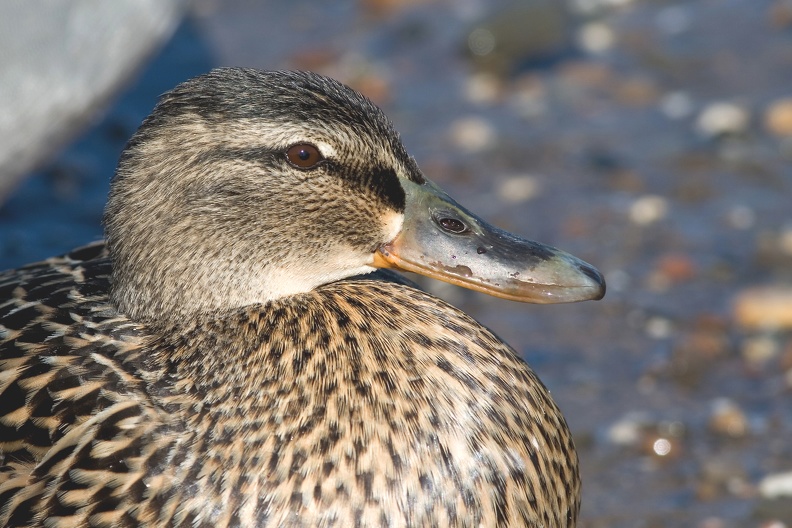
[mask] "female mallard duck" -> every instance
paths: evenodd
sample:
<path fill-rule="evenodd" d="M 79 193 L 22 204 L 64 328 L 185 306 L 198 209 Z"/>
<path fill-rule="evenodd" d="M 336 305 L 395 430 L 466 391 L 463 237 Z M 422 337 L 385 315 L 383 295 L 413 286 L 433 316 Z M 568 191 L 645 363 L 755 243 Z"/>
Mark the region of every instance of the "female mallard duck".
<path fill-rule="evenodd" d="M 440 300 L 388 276 L 361 276 L 381 267 L 408 270 L 509 299 L 533 302 L 567 302 L 601 298 L 604 280 L 591 266 L 557 249 L 518 238 L 482 222 L 425 179 L 381 111 L 361 95 L 332 80 L 308 73 L 221 69 L 184 83 L 165 95 L 128 144 L 114 179 L 105 218 L 107 242 L 0 275 L 0 526 L 206 526 L 574 526 L 579 504 L 577 457 L 564 418 L 535 374 L 508 346 L 468 316 Z"/>

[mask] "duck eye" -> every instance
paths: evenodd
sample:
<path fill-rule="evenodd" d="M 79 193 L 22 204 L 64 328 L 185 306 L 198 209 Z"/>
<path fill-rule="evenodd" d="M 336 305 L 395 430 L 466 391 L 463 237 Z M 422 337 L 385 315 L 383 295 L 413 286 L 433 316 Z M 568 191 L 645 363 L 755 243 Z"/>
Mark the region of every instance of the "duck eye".
<path fill-rule="evenodd" d="M 313 168 L 320 162 L 324 160 L 324 158 L 319 150 L 313 145 L 305 143 L 300 143 L 289 147 L 286 151 L 286 157 L 290 164 L 298 168 L 306 169 Z"/>

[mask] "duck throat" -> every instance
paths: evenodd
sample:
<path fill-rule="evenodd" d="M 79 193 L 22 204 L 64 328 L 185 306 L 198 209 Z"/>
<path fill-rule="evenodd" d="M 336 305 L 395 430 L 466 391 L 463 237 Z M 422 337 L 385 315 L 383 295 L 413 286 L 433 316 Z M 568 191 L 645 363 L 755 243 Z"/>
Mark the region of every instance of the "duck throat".
<path fill-rule="evenodd" d="M 369 257 L 365 254 L 356 255 L 350 251 L 339 254 L 351 256 L 343 262 L 329 263 L 317 270 L 309 260 L 291 260 L 285 254 L 279 263 L 274 257 L 251 258 L 231 252 L 221 255 L 205 252 L 189 255 L 167 251 L 156 255 L 136 255 L 134 260 L 125 260 L 124 255 L 113 255 L 113 268 L 111 284 L 111 297 L 118 310 L 129 318 L 155 327 L 176 326 L 197 317 L 208 320 L 222 319 L 227 314 L 244 307 L 257 306 L 308 292 L 323 284 L 333 282 L 350 276 L 370 273 L 375 269 L 363 263 Z"/>

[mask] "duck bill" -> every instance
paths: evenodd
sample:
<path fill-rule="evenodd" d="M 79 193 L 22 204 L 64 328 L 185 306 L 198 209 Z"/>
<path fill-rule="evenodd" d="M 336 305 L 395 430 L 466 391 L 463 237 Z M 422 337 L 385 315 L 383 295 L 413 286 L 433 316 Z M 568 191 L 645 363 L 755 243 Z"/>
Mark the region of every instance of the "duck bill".
<path fill-rule="evenodd" d="M 554 247 L 521 238 L 487 224 L 458 204 L 432 183 L 417 184 L 409 181 L 403 183 L 407 197 L 402 229 L 393 240 L 380 246 L 374 255 L 374 266 L 382 268 L 389 268 L 412 272 L 498 297 L 516 301 L 542 304 L 575 302 L 601 299 L 605 293 L 605 282 L 600 272 L 587 263 Z"/>

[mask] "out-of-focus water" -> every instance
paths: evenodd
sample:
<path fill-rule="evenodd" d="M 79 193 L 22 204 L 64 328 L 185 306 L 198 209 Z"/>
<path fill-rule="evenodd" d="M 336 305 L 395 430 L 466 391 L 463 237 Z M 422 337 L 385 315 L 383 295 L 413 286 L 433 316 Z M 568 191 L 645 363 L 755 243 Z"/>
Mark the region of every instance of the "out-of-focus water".
<path fill-rule="evenodd" d="M 101 237 L 101 211 L 117 156 L 127 139 L 164 90 L 215 65 L 313 69 L 336 77 L 365 92 L 385 108 L 426 173 L 463 203 L 501 227 L 561 247 L 600 267 L 611 289 L 603 302 L 562 306 L 524 306 L 429 282 L 426 286 L 489 325 L 525 356 L 552 390 L 577 438 L 584 476 L 582 527 L 758 527 L 777 519 L 792 526 L 792 497 L 773 500 L 761 495 L 759 485 L 767 476 L 792 471 L 792 339 L 785 325 L 756 330 L 731 308 L 735 298 L 765 284 L 782 293 L 792 285 L 792 106 L 783 105 L 792 95 L 792 7 L 787 0 L 702 0 L 695 2 L 632 0 L 460 2 L 363 0 L 328 3 L 280 0 L 263 3 L 203 0 L 164 50 L 93 129 L 46 168 L 31 177 L 0 210 L 0 268 L 14 267 Z"/>

